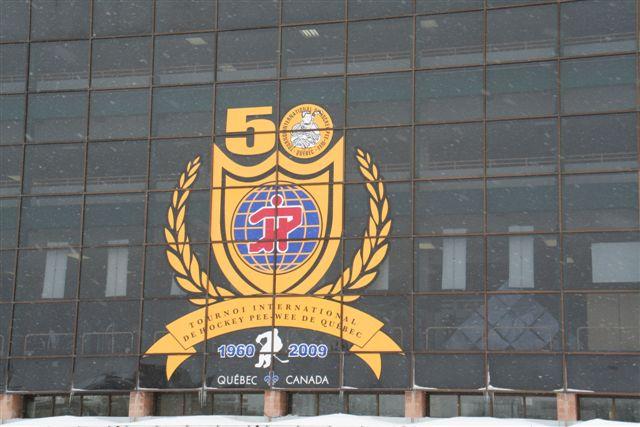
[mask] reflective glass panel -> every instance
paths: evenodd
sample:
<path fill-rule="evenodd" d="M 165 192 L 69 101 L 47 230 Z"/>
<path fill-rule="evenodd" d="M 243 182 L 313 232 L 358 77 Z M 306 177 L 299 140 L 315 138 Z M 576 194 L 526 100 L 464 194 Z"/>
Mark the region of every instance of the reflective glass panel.
<path fill-rule="evenodd" d="M 2 250 L 0 253 L 0 301 L 10 301 L 12 298 L 14 285 L 16 261 L 16 250 Z M 9 341 L 5 338 L 5 344 Z M 8 327 L 8 319 L 6 324 Z M 2 351 L 0 351 L 0 355 L 2 355 Z M 6 346 L 4 350 L 7 350 Z"/>
<path fill-rule="evenodd" d="M 62 391 L 68 391 L 71 385 L 70 381 L 72 365 L 72 358 L 48 358 L 46 359 L 13 359 L 9 365 L 9 370 L 13 373 L 9 377 L 8 388 L 12 390 L 30 392 L 59 390 Z M 36 416 L 51 416 L 42 414 Z"/>
<path fill-rule="evenodd" d="M 514 175 L 555 172 L 557 168 L 557 121 L 553 119 L 541 119 L 539 120 L 522 120 L 491 122 L 487 124 L 487 173 L 491 175 Z"/>
<path fill-rule="evenodd" d="M 148 147 L 146 141 L 115 141 L 113 142 L 92 143 L 88 145 L 88 159 L 86 184 L 88 192 L 107 192 L 141 190 L 146 189 L 147 169 L 147 155 Z"/>
<path fill-rule="evenodd" d="M 27 54 L 27 44 L 5 44 L 0 46 L 0 94 L 24 92 L 26 89 L 26 76 Z"/>
<path fill-rule="evenodd" d="M 69 299 L 75 297 L 77 286 L 80 255 L 80 250 L 61 246 L 50 246 L 45 249 L 33 250 L 23 250 L 19 252 L 16 293 L 16 300 L 28 301 L 44 299 Z"/>
<path fill-rule="evenodd" d="M 389 71 L 410 68 L 412 64 L 412 30 L 413 24 L 410 18 L 375 21 L 366 21 L 349 23 L 348 34 L 348 73 Z"/>
<path fill-rule="evenodd" d="M 487 397 L 479 395 L 460 395 L 460 416 L 467 417 L 483 417 L 488 415 L 489 411 L 488 407 L 490 402 L 488 396 Z"/>
<path fill-rule="evenodd" d="M 305 2 L 301 2 L 298 0 L 282 0 L 281 4 L 282 10 L 282 18 L 284 23 L 312 22 L 317 21 L 325 21 L 340 20 L 344 19 L 345 11 L 345 2 L 342 0 L 309 0 Z"/>
<path fill-rule="evenodd" d="M 302 102 L 315 104 L 320 106 L 325 109 L 331 118 L 334 128 L 340 128 L 344 126 L 344 120 L 345 82 L 343 78 L 319 78 L 317 79 L 307 79 L 283 80 L 280 84 L 280 118 L 284 117 L 288 111 L 298 105 Z"/>
<path fill-rule="evenodd" d="M 483 42 L 484 34 L 482 13 L 478 12 L 465 13 L 445 15 L 423 16 L 416 18 L 416 66 L 421 67 L 436 67 L 483 63 Z"/>
<path fill-rule="evenodd" d="M 278 32 L 274 29 L 255 30 L 224 32 L 218 34 L 217 78 L 219 81 L 260 79 L 273 78 L 277 76 L 277 67 Z"/>
<path fill-rule="evenodd" d="M 192 161 L 196 156 L 200 156 L 203 165 L 208 165 L 210 156 L 211 139 L 199 138 L 195 139 L 165 140 L 156 140 L 151 143 L 151 156 L 149 184 L 152 189 L 171 189 L 175 188 L 180 175 L 186 167 L 189 161 Z M 209 187 L 209 167 L 201 167 L 198 172 L 198 176 L 192 187 L 193 188 Z"/>
<path fill-rule="evenodd" d="M 25 99 L 24 95 L 4 96 L 0 96 L 0 130 L 0 145 L 22 143 L 24 138 L 24 115 Z"/>
<path fill-rule="evenodd" d="M 374 18 L 388 16 L 396 16 L 411 13 L 412 11 L 412 2 L 408 0 L 348 0 L 348 13 L 349 19 Z"/>
<path fill-rule="evenodd" d="M 148 133 L 149 116 L 148 118 L 149 100 L 148 90 L 128 90 L 124 91 L 107 91 L 93 92 L 91 96 L 90 138 L 95 140 L 100 139 L 112 139 L 146 137 Z"/>
<path fill-rule="evenodd" d="M 520 117 L 555 114 L 556 110 L 557 85 L 556 78 L 557 71 L 555 62 L 493 66 L 487 68 L 487 114 L 489 118 L 502 117 Z"/>
<path fill-rule="evenodd" d="M 23 198 L 22 203 L 20 238 L 21 246 L 30 246 L 39 245 L 53 247 L 58 247 L 68 244 L 78 244 L 80 239 L 80 214 L 82 206 L 82 196 L 54 196 L 52 197 L 35 197 Z"/>
<path fill-rule="evenodd" d="M 108 302 L 84 302 L 79 304 L 78 324 L 76 335 L 76 353 L 85 355 L 90 354 L 124 354 L 137 353 L 140 304 L 138 301 L 112 301 Z"/>
<path fill-rule="evenodd" d="M 558 355 L 530 354 L 520 354 L 516 355 L 500 354 L 489 354 L 489 368 L 491 373 L 491 385 L 495 387 L 499 387 L 507 389 L 530 390 L 554 390 L 562 387 L 563 378 L 562 367 L 562 356 Z M 558 413 L 554 411 L 554 420 Z"/>
<path fill-rule="evenodd" d="M 577 117 L 566 117 L 562 119 L 562 154 L 563 170 L 569 172 L 582 171 L 630 169 L 638 167 L 637 124 L 637 116 L 631 113 L 627 114 L 604 115 Z"/>
<path fill-rule="evenodd" d="M 0 245 L 3 249 L 17 246 L 18 199 L 17 198 L 4 198 L 0 200 Z"/>
<path fill-rule="evenodd" d="M 144 218 L 145 198 L 143 194 L 127 194 L 121 195 L 87 196 L 85 202 L 83 244 L 88 245 L 108 244 L 117 245 L 142 243 L 144 228 Z"/>
<path fill-rule="evenodd" d="M 452 11 L 474 9 L 483 9 L 483 0 L 416 0 L 416 13 L 422 13 L 443 12 Z"/>
<path fill-rule="evenodd" d="M 615 228 L 638 227 L 638 179 L 637 174 L 598 174 L 596 175 L 587 175 L 565 176 L 563 182 L 563 204 L 564 224 L 567 229 L 596 228 Z"/>
<path fill-rule="evenodd" d="M 151 47 L 151 39 L 147 37 L 139 37 L 135 38 L 125 38 L 98 40 L 93 41 L 92 50 L 91 83 L 92 88 L 108 88 L 123 87 L 146 86 L 150 83 L 151 63 L 150 57 Z"/>
<path fill-rule="evenodd" d="M 243 28 L 273 26 L 277 25 L 279 20 L 279 5 L 277 0 L 266 0 L 258 2 L 251 0 L 218 0 L 218 24 L 221 29 Z"/>
<path fill-rule="evenodd" d="M 377 415 L 377 396 L 374 394 L 350 394 L 348 398 L 348 413 L 354 415 Z"/>
<path fill-rule="evenodd" d="M 59 0 L 55 1 L 47 0 L 33 0 L 31 3 L 31 39 L 35 40 L 50 39 L 60 39 L 87 38 L 89 34 L 89 18 L 90 2 L 82 0 Z"/>
<path fill-rule="evenodd" d="M 291 77 L 338 74 L 344 73 L 345 63 L 345 41 L 345 24 L 327 24 L 319 25 L 284 28 L 282 36 L 283 48 L 282 53 L 282 76 Z"/>
<path fill-rule="evenodd" d="M 416 209 L 415 228 L 416 233 L 423 234 L 439 233 L 454 234 L 482 231 L 483 191 L 483 184 L 481 180 L 453 180 L 449 181 L 419 182 L 415 184 Z"/>
<path fill-rule="evenodd" d="M 500 418 L 524 418 L 524 400 L 522 396 L 501 395 L 497 394 L 493 398 L 493 417 Z"/>
<path fill-rule="evenodd" d="M 557 398 L 550 396 L 525 396 L 525 401 L 527 416 L 527 418 L 554 420 L 557 418 Z"/>
<path fill-rule="evenodd" d="M 259 118 L 263 119 L 268 119 L 275 123 L 277 121 L 276 98 L 277 88 L 275 82 L 260 82 L 256 83 L 242 83 L 234 84 L 216 85 L 216 109 L 215 120 L 216 122 L 215 131 L 217 135 L 227 133 L 226 129 L 229 110 L 233 108 L 244 108 L 261 106 L 269 109 L 270 113 L 262 113 Z M 248 128 L 249 133 L 255 130 L 252 128 Z M 283 86 L 289 84 L 288 82 L 283 82 Z M 232 128 L 229 132 L 236 132 Z M 297 99 L 296 105 L 300 102 Z"/>
<path fill-rule="evenodd" d="M 541 6 L 494 10 L 488 12 L 487 31 L 488 35 L 487 56 L 488 61 L 495 62 L 523 60 L 556 56 L 557 36 L 557 18 L 558 8 L 554 5 Z"/>
<path fill-rule="evenodd" d="M 409 124 L 412 120 L 412 92 L 411 75 L 406 73 L 397 73 L 395 74 L 384 74 L 369 76 L 350 77 L 347 82 L 348 101 L 347 110 L 347 126 L 356 126 L 398 124 Z"/>
<path fill-rule="evenodd" d="M 636 85 L 636 61 L 635 56 L 614 56 L 612 57 L 582 59 L 562 61 L 561 65 L 562 107 L 562 112 L 567 114 L 576 113 L 585 113 L 601 111 L 611 111 L 633 109 L 636 105 L 635 89 Z"/>
<path fill-rule="evenodd" d="M 216 23 L 216 4 L 215 0 L 164 0 L 156 3 L 156 17 L 155 24 L 157 32 L 176 32 L 213 29 Z"/>
<path fill-rule="evenodd" d="M 88 86 L 89 41 L 70 41 L 68 42 L 34 43 L 30 46 L 29 82 L 29 89 L 37 91 L 50 90 L 83 89 Z"/>
<path fill-rule="evenodd" d="M 484 356 L 480 354 L 415 354 L 415 384 L 421 386 L 448 389 L 477 389 L 485 385 L 485 369 Z M 430 404 L 430 416 L 435 417 L 456 416 L 456 400 Z M 430 402 L 435 397 L 441 395 L 430 394 Z"/>
<path fill-rule="evenodd" d="M 565 320 L 568 351 L 625 352 L 640 352 L 640 293 L 598 294 L 569 294 L 564 297 L 566 318 Z"/>
<path fill-rule="evenodd" d="M 22 147 L 16 146 L 11 147 L 0 147 L 0 195 L 5 196 L 19 194 L 22 180 L 22 157 L 23 159 Z"/>
<path fill-rule="evenodd" d="M 605 1 L 601 0 L 588 0 L 586 1 L 566 3 L 561 5 L 561 49 L 562 55 L 587 55 L 607 52 L 632 51 L 636 49 L 637 45 L 634 15 L 636 7 L 634 0 Z"/>
<path fill-rule="evenodd" d="M 87 107 L 87 92 L 66 92 L 63 93 L 33 94 L 29 96 L 29 116 L 27 122 L 27 131 L 26 138 L 28 142 L 64 142 L 81 141 L 85 139 L 86 135 Z"/>
<path fill-rule="evenodd" d="M 347 131 L 346 135 L 347 149 L 346 168 L 346 180 L 358 182 L 365 180 L 358 169 L 359 165 L 355 154 L 357 149 L 363 150 L 371 155 L 378 168 L 381 179 L 388 180 L 403 180 L 411 178 L 411 168 L 412 146 L 411 127 L 395 127 L 393 128 L 359 129 Z"/>
<path fill-rule="evenodd" d="M 80 284 L 80 297 L 85 298 L 139 297 L 140 293 L 142 274 L 142 247 L 114 246 L 99 248 L 84 248 L 83 251 Z"/>
<path fill-rule="evenodd" d="M 28 38 L 30 2 L 27 0 L 20 0 L 18 1 L 6 1 L 0 2 L 0 42 L 25 40 Z"/>
<path fill-rule="evenodd" d="M 454 70 L 421 72 L 416 74 L 416 121 L 423 122 L 452 121 L 462 121 L 482 118 L 484 106 L 483 85 L 483 68 L 470 68 Z"/>
<path fill-rule="evenodd" d="M 416 127 L 415 134 L 415 162 L 416 170 L 415 174 L 417 178 L 476 176 L 483 174 L 483 125 L 479 123 L 468 123 L 466 124 L 458 124 L 423 126 Z"/>
<path fill-rule="evenodd" d="M 44 145 L 31 145 L 26 148 L 24 193 L 75 193 L 82 192 L 84 185 L 83 179 L 84 163 L 84 146 L 80 144 L 48 144 Z"/>
<path fill-rule="evenodd" d="M 215 39 L 213 33 L 199 33 L 182 35 L 159 36 L 155 38 L 154 80 L 156 84 L 178 84 L 209 83 L 214 80 Z"/>
<path fill-rule="evenodd" d="M 144 34 L 152 32 L 152 15 L 153 3 L 146 0 L 95 0 L 93 4 L 93 18 L 92 27 L 94 36 L 125 35 Z"/>
<path fill-rule="evenodd" d="M 638 387 L 638 382 L 637 380 L 640 376 L 640 365 L 637 361 L 637 355 L 613 355 L 609 356 L 601 355 L 567 355 L 567 375 L 568 387 L 576 389 L 589 390 L 598 390 L 602 392 L 614 392 L 637 393 Z"/>
<path fill-rule="evenodd" d="M 198 136 L 211 134 L 213 87 L 208 85 L 182 88 L 158 88 L 154 89 L 152 136 Z"/>
<path fill-rule="evenodd" d="M 11 355 L 16 356 L 39 356 L 71 354 L 73 347 L 73 333 L 76 308 L 74 303 L 49 303 L 45 304 L 19 304 L 14 307 L 14 317 L 12 327 L 12 342 Z"/>

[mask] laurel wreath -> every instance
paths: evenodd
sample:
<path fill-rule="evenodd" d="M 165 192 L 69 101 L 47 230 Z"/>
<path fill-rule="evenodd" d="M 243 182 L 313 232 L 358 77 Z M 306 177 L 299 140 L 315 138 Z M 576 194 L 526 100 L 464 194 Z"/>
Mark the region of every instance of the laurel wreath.
<path fill-rule="evenodd" d="M 197 177 L 201 164 L 199 155 L 193 160 L 187 164 L 186 171 L 181 174 L 178 183 L 178 187 L 173 191 L 171 203 L 167 213 L 168 227 L 164 227 L 165 237 L 167 244 L 166 254 L 169 264 L 177 274 L 175 279 L 182 288 L 189 293 L 200 294 L 199 298 L 190 299 L 191 302 L 197 305 L 207 305 L 207 296 L 214 299 L 219 300 L 235 295 L 228 290 L 214 284 L 210 281 L 206 272 L 201 269 L 196 254 L 192 251 L 185 224 L 186 212 L 186 202 L 189 196 L 191 187 Z"/>
<path fill-rule="evenodd" d="M 389 216 L 389 205 L 384 185 L 380 180 L 379 172 L 369 153 L 357 149 L 356 156 L 361 174 L 367 181 L 365 185 L 369 195 L 370 216 L 364 234 L 362 247 L 353 255 L 350 267 L 346 268 L 337 280 L 315 291 L 312 295 L 324 298 L 330 298 L 338 301 L 349 302 L 357 300 L 360 295 L 342 295 L 342 291 L 351 291 L 364 288 L 376 278 L 378 273 L 376 269 L 385 258 L 388 250 L 387 238 L 391 227 L 391 220 Z M 173 191 L 171 203 L 167 213 L 167 225 L 164 229 L 167 244 L 166 255 L 170 265 L 176 273 L 176 282 L 187 292 L 199 295 L 189 300 L 195 305 L 206 305 L 211 299 L 220 300 L 235 296 L 232 292 L 211 282 L 206 272 L 202 271 L 196 254 L 192 251 L 186 229 L 186 203 L 201 164 L 199 155 L 188 163 L 186 169 L 180 176 L 177 188 Z"/>

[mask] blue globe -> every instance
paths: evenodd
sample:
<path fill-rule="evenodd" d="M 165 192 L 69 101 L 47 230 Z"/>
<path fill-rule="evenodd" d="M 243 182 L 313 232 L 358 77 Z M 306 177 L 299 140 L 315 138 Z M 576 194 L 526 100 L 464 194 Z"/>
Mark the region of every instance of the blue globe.
<path fill-rule="evenodd" d="M 267 273 L 271 272 L 282 273 L 293 270 L 305 262 L 317 248 L 321 229 L 321 219 L 317 204 L 306 190 L 294 184 L 267 184 L 250 190 L 237 207 L 233 220 L 233 234 L 236 249 L 246 263 L 255 270 Z"/>

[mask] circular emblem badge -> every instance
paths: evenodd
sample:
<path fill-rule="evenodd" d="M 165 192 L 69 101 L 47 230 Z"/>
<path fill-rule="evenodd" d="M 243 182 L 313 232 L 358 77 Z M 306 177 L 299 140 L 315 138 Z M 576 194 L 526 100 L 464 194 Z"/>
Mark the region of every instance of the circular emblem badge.
<path fill-rule="evenodd" d="M 246 264 L 257 271 L 265 273 L 273 272 L 277 274 L 291 271 L 303 264 L 313 254 L 319 243 L 317 239 L 321 232 L 321 216 L 315 200 L 302 188 L 294 184 L 267 184 L 253 189 L 247 193 L 238 206 L 233 218 L 233 228 L 234 246 Z"/>
<path fill-rule="evenodd" d="M 333 133 L 333 124 L 329 115 L 323 108 L 313 104 L 301 104 L 289 110 L 281 121 L 279 138 L 282 146 L 287 152 L 298 158 L 311 158 L 323 152 L 330 144 Z"/>

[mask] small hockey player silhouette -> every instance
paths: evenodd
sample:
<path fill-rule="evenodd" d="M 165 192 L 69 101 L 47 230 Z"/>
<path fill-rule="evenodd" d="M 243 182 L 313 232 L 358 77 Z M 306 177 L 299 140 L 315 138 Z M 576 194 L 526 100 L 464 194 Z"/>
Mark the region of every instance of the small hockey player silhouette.
<path fill-rule="evenodd" d="M 287 206 L 283 204 L 283 198 L 279 195 L 274 195 L 270 201 L 271 206 L 266 206 L 259 209 L 249 216 L 249 222 L 254 225 L 262 222 L 262 236 L 258 241 L 250 243 L 248 247 L 250 253 L 258 253 L 262 252 L 269 253 L 274 253 L 274 244 L 277 239 L 278 251 L 286 254 L 288 246 L 287 238 L 291 232 L 301 225 L 303 212 L 301 206 Z"/>
<path fill-rule="evenodd" d="M 268 331 L 258 335 L 255 340 L 261 347 L 259 354 L 259 358 L 258 363 L 254 365 L 257 368 L 269 368 L 272 363 L 272 356 L 282 363 L 288 363 L 290 360 L 283 360 L 272 354 L 278 352 L 284 347 L 277 328 L 272 331 Z"/>
<path fill-rule="evenodd" d="M 309 111 L 302 111 L 302 120 L 292 127 L 292 133 L 291 140 L 294 146 L 301 148 L 311 148 L 315 146 L 320 139 L 320 133 L 317 125 L 313 122 L 313 118 L 317 115 L 321 114 L 318 110 L 312 113 Z"/>

